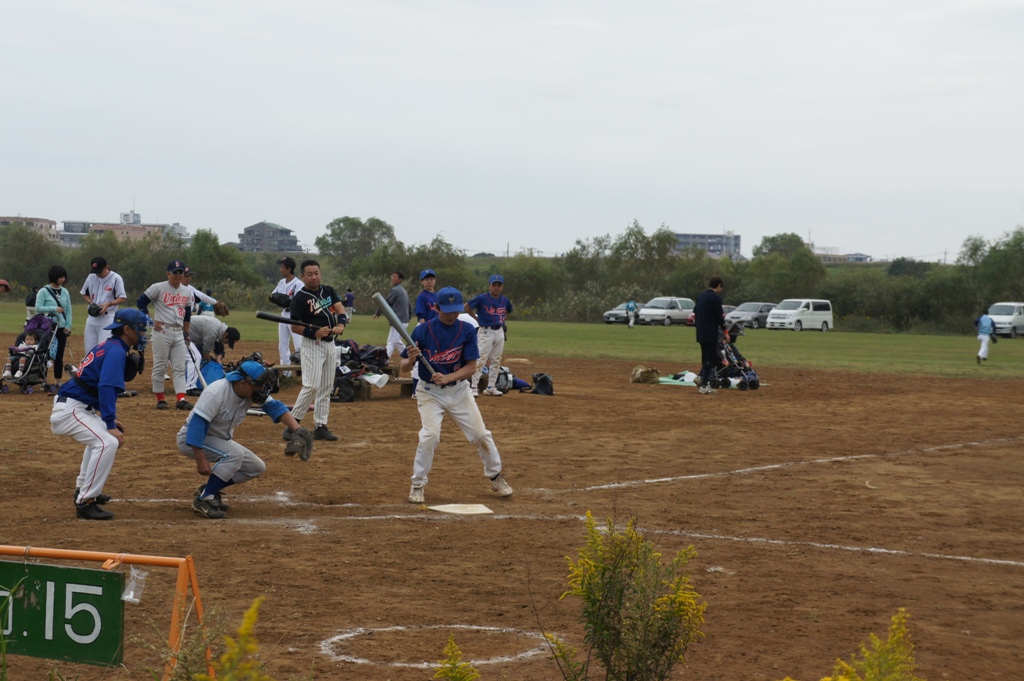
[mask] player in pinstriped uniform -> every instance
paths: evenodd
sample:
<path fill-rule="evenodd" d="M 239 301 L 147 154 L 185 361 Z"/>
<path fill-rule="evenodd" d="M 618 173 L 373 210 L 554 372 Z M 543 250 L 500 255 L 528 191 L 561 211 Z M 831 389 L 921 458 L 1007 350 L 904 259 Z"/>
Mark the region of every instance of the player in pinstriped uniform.
<path fill-rule="evenodd" d="M 302 370 L 302 388 L 292 409 L 292 415 L 299 422 L 305 415 L 311 402 L 314 406 L 314 439 L 333 441 L 339 438 L 327 428 L 331 392 L 334 385 L 337 358 L 334 337 L 343 333 L 347 322 L 342 301 L 333 288 L 321 285 L 320 265 L 314 260 L 306 260 L 301 264 L 300 273 L 304 286 L 293 295 L 290 313 L 292 319 L 322 327 L 317 329 L 294 325 L 291 330 L 302 335 L 300 358 Z M 290 439 L 291 428 L 284 431 L 284 440 Z"/>
<path fill-rule="evenodd" d="M 513 310 L 511 302 L 503 293 L 504 281 L 502 275 L 494 274 L 489 277 L 489 291 L 473 298 L 465 305 L 465 310 L 479 322 L 478 339 L 480 357 L 471 381 L 471 390 L 474 397 L 478 395 L 478 387 L 484 366 L 489 366 L 488 386 L 484 393 L 489 396 L 499 396 L 503 394 L 494 387 L 499 374 L 505 339 L 505 322 L 507 317 Z"/>
<path fill-rule="evenodd" d="M 154 305 L 154 331 L 151 343 L 153 359 L 152 378 L 152 390 L 157 399 L 157 409 L 167 409 L 168 405 L 164 395 L 165 373 L 170 364 L 173 385 L 177 402 L 177 410 L 189 411 L 192 405 L 185 399 L 186 387 L 185 373 L 186 355 L 186 344 L 185 337 L 188 333 L 193 299 L 192 289 L 183 285 L 184 262 L 174 260 L 167 265 L 167 281 L 153 284 L 136 300 L 137 308 L 148 315 L 148 306 L 151 301 Z"/>
<path fill-rule="evenodd" d="M 293 298 L 295 293 L 303 287 L 303 281 L 294 275 L 296 264 L 295 260 L 290 257 L 285 257 L 276 261 L 283 277 L 277 284 L 272 294 L 279 293 Z M 289 349 L 292 345 L 296 351 L 301 349 L 302 334 L 294 333 L 289 325 L 281 324 L 279 328 L 279 354 L 280 364 L 285 365 L 291 364 L 291 353 Z M 283 308 L 281 314 L 285 316 L 290 316 L 290 308 Z M 289 377 L 292 372 L 286 371 L 282 374 Z"/>
<path fill-rule="evenodd" d="M 486 427 L 466 380 L 473 374 L 479 354 L 477 346 L 476 331 L 471 324 L 457 319 L 463 308 L 463 297 L 456 288 L 446 287 L 437 293 L 439 316 L 415 327 L 411 334 L 414 345 L 407 346 L 402 352 L 401 371 L 409 371 L 416 365 L 420 380 L 417 397 L 421 423 L 409 498 L 410 503 L 424 503 L 424 491 L 436 448 L 440 440 L 442 422 L 445 414 L 451 415 L 469 442 L 475 445 L 493 490 L 501 497 L 511 496 L 513 491 L 502 475 L 502 462 L 491 433 Z M 415 360 L 422 354 L 437 372 L 432 377 L 422 363 Z"/>

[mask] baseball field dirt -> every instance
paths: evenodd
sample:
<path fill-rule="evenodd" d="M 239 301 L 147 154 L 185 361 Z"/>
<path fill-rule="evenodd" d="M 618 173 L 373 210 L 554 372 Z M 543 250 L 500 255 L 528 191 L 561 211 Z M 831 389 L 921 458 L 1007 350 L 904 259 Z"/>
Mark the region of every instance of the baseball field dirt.
<path fill-rule="evenodd" d="M 761 368 L 762 389 L 702 396 L 693 388 L 629 384 L 630 363 L 513 357 L 506 362 L 521 377 L 544 371 L 554 377 L 555 397 L 515 393 L 478 400 L 516 493 L 509 499 L 494 498 L 477 455 L 448 421 L 425 494 L 430 504 L 486 504 L 494 515 L 448 516 L 406 502 L 419 421 L 415 403 L 388 385 L 369 401 L 332 405 L 330 426 L 342 439 L 317 445 L 310 462 L 284 457 L 280 426 L 252 416 L 237 429 L 236 439 L 265 458 L 268 472 L 259 480 L 225 490 L 229 518 L 213 522 L 191 512 L 191 493 L 202 480 L 173 444 L 185 413 L 155 410 L 146 376 L 134 382 L 141 395 L 118 403 L 128 432 L 107 487 L 114 521 L 77 521 L 71 499 L 82 448 L 49 432 L 50 397 L 43 395 L 0 394 L 4 437 L 1 442 L 2 544 L 195 558 L 204 606 L 231 632 L 256 597 L 265 596 L 256 631 L 269 674 L 279 678 L 428 680 L 450 634 L 486 680 L 547 681 L 560 676 L 537 636 L 542 627 L 575 647 L 582 646 L 578 603 L 558 598 L 566 589 L 567 560 L 584 541 L 584 513 L 624 523 L 631 516 L 667 558 L 692 544 L 699 555 L 690 563 L 693 585 L 707 602 L 705 636 L 671 678 L 728 681 L 818 680 L 872 633 L 883 635 L 898 608 L 907 608 L 921 676 L 927 679 L 1018 679 L 1024 666 L 1024 466 L 1024 394 L 1018 382 Z M 121 680 L 150 678 L 145 669 L 161 667 L 156 647 L 169 626 L 173 573 L 153 568 L 140 604 L 126 606 L 128 634 L 122 669 L 107 669 L 15 656 L 8 658 L 10 679 L 43 679 L 55 667 L 68 678 Z M 242 351 L 274 352 L 270 344 L 239 344 Z M 278 396 L 289 402 L 299 389 L 293 384 Z M 688 367 L 663 364 L 663 374 Z"/>

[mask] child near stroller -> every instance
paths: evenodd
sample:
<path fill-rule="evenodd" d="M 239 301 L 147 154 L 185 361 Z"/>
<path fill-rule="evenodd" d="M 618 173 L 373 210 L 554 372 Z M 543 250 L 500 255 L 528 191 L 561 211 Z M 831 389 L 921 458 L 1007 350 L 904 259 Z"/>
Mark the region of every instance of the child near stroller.
<path fill-rule="evenodd" d="M 48 349 L 56 326 L 55 322 L 44 315 L 36 315 L 27 322 L 25 328 L 15 341 L 15 345 L 9 347 L 10 355 L 2 377 L 3 381 L 9 381 L 19 385 L 22 393 L 32 394 L 34 385 L 43 384 L 47 389 L 46 382 L 49 356 Z M 3 385 L 0 391 L 8 393 L 8 385 Z"/>
<path fill-rule="evenodd" d="M 718 349 L 721 361 L 709 383 L 712 388 L 726 387 L 736 387 L 742 390 L 757 390 L 760 385 L 758 376 L 751 364 L 740 352 L 735 345 L 739 336 L 744 335 L 743 324 L 738 322 L 732 322 L 728 329 L 730 341 L 726 343 L 724 333 L 720 332 Z"/>

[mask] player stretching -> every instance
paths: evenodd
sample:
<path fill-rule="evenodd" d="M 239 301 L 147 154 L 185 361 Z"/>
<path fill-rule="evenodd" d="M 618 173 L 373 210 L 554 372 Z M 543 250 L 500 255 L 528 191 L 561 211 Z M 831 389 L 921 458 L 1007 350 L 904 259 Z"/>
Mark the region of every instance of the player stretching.
<path fill-rule="evenodd" d="M 295 320 L 321 327 L 317 329 L 296 325 L 291 326 L 292 331 L 302 335 L 300 358 L 303 385 L 292 409 L 292 414 L 298 422 L 304 417 L 311 402 L 314 406 L 314 439 L 334 441 L 339 438 L 327 428 L 330 403 L 330 394 L 334 385 L 337 355 L 334 337 L 344 332 L 347 319 L 343 312 L 342 300 L 332 287 L 321 285 L 320 265 L 312 259 L 301 262 L 300 273 L 304 286 L 293 295 L 289 316 Z M 284 439 L 289 441 L 292 428 L 283 432 Z"/>
<path fill-rule="evenodd" d="M 102 492 L 113 465 L 117 449 L 124 444 L 123 427 L 116 417 L 117 396 L 142 368 L 142 357 L 152 320 L 139 310 L 123 309 L 115 313 L 113 322 L 104 328 L 111 332 L 111 338 L 94 347 L 81 363 L 78 372 L 62 386 L 55 399 L 50 420 L 53 435 L 68 436 L 85 445 L 82 464 L 76 483 L 75 498 L 77 518 L 107 521 L 115 515 L 101 507 L 112 498 Z M 129 349 L 137 350 L 129 356 Z"/>
<path fill-rule="evenodd" d="M 502 275 L 494 274 L 489 277 L 489 291 L 473 298 L 465 305 L 465 311 L 475 318 L 479 324 L 478 336 L 479 358 L 471 383 L 471 388 L 474 398 L 478 395 L 478 386 L 484 367 L 489 365 L 488 384 L 485 395 L 499 397 L 503 395 L 495 386 L 500 370 L 501 359 L 505 342 L 505 322 L 507 317 L 513 310 L 511 302 L 503 293 L 504 281 Z"/>
<path fill-rule="evenodd" d="M 433 461 L 433 456 L 440 439 L 442 422 L 446 412 L 453 418 L 471 444 L 476 446 L 492 489 L 502 497 L 510 497 L 514 491 L 502 475 L 502 463 L 491 433 L 487 430 L 466 379 L 473 375 L 479 355 L 475 328 L 457 318 L 463 309 L 463 296 L 456 288 L 446 287 L 437 292 L 439 316 L 414 328 L 411 335 L 414 343 L 402 351 L 401 371 L 410 371 L 421 354 L 437 371 L 432 377 L 422 362 L 418 363 L 420 383 L 417 393 L 418 407 L 422 426 L 419 432 L 419 443 L 415 455 L 409 501 L 417 504 L 424 503 L 424 490 Z"/>

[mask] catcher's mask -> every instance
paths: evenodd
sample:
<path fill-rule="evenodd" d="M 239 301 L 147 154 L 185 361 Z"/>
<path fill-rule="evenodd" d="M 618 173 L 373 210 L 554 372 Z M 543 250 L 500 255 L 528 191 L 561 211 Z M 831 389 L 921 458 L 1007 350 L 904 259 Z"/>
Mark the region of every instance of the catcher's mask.
<path fill-rule="evenodd" d="M 152 332 L 153 324 L 152 318 L 137 309 L 128 308 L 126 309 L 118 310 L 112 323 L 103 328 L 106 330 L 112 330 L 120 327 L 127 326 L 135 330 L 139 335 L 139 341 L 133 346 L 139 353 L 143 353 L 147 345 Z"/>
<path fill-rule="evenodd" d="M 276 371 L 253 361 L 244 361 L 234 371 L 229 373 L 226 377 L 229 381 L 245 380 L 253 386 L 252 398 L 254 403 L 261 404 L 267 400 L 276 382 Z"/>

